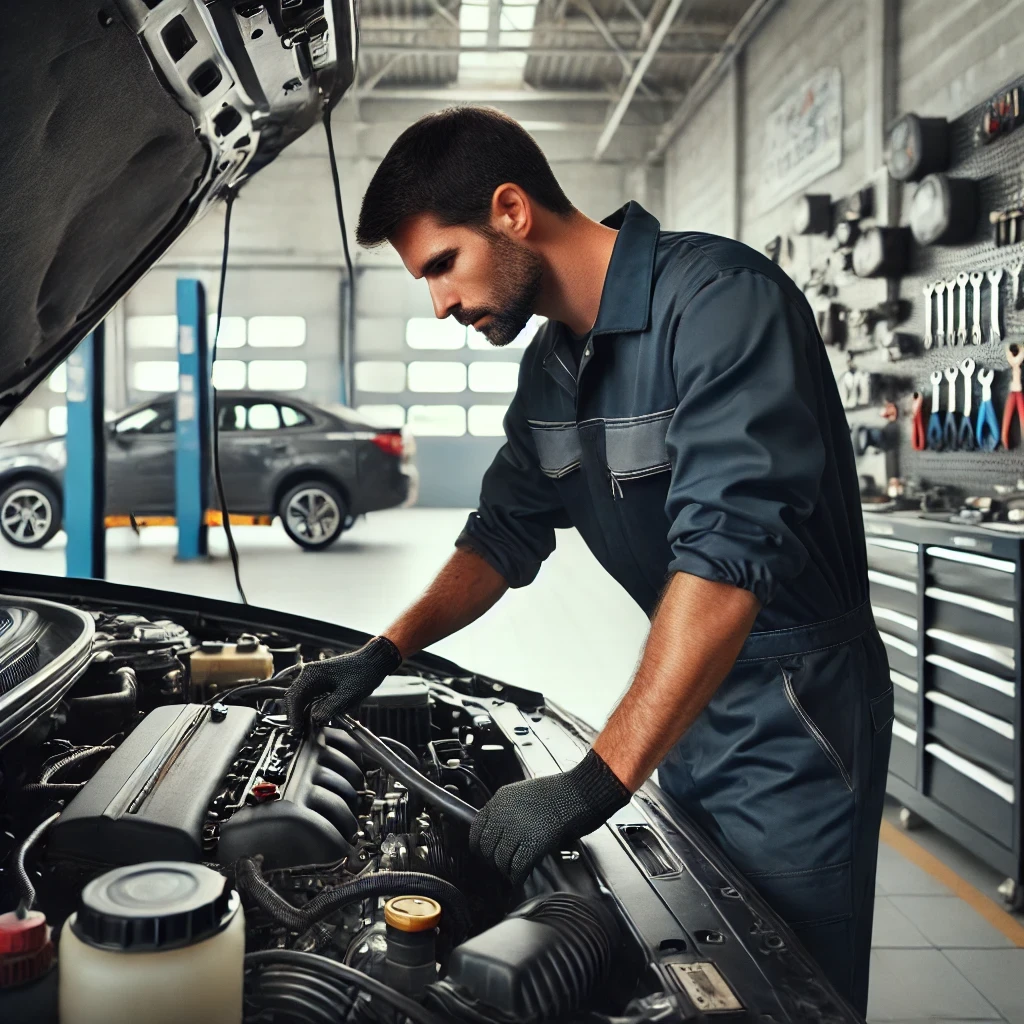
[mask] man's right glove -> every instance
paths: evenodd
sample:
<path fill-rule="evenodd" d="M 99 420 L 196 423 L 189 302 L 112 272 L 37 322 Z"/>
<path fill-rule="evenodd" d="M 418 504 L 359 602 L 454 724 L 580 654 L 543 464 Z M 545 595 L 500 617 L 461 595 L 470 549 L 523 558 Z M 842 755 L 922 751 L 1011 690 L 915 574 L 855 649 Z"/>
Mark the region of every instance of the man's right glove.
<path fill-rule="evenodd" d="M 326 660 L 310 662 L 304 666 L 298 678 L 288 689 L 284 699 L 285 709 L 292 729 L 300 733 L 304 731 L 308 717 L 315 728 L 322 727 L 336 716 L 347 713 L 372 693 L 383 680 L 400 666 L 403 657 L 393 642 L 379 635 L 355 651 Z"/>

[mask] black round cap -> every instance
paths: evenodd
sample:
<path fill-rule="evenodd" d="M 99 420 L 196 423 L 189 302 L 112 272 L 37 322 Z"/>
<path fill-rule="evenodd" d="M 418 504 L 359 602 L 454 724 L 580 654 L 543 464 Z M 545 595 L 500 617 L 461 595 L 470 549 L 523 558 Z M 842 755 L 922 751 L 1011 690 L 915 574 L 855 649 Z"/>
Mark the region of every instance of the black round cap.
<path fill-rule="evenodd" d="M 238 909 L 239 899 L 229 886 L 225 877 L 210 868 L 186 862 L 168 861 L 123 866 L 106 873 L 88 884 L 82 892 L 82 904 L 73 927 L 77 936 L 88 945 L 122 951 L 152 951 L 189 946 L 213 935 L 228 925 Z"/>

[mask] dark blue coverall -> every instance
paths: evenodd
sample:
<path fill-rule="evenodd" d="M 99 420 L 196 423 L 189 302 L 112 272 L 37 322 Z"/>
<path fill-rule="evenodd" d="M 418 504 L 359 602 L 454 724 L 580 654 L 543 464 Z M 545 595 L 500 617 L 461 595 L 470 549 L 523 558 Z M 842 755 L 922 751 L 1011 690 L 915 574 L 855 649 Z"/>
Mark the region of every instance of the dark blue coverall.
<path fill-rule="evenodd" d="M 518 387 L 504 423 L 507 440 L 484 477 L 480 502 L 457 543 L 475 549 L 515 588 L 530 583 L 555 545 L 555 529 L 575 526 L 602 565 L 651 617 L 669 576 L 678 571 L 750 590 L 764 605 L 731 673 L 659 769 L 660 784 L 714 839 L 800 937 L 842 995 L 865 1012 L 875 867 L 893 714 L 893 697 L 886 656 L 871 616 L 857 475 L 844 411 L 812 313 L 801 291 L 775 264 L 742 243 L 705 234 L 662 232 L 656 219 L 634 202 L 604 222 L 619 229 L 594 329 L 575 373 L 569 333 L 551 321 L 523 354 Z"/>

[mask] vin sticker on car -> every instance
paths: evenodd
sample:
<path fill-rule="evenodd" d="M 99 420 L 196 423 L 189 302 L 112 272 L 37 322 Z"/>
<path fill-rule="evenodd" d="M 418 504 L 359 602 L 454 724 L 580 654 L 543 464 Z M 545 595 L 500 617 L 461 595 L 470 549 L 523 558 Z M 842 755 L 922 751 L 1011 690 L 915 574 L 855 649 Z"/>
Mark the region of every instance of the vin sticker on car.
<path fill-rule="evenodd" d="M 726 1011 L 739 1010 L 744 1008 L 713 963 L 673 963 L 667 965 L 674 974 L 687 995 L 696 1008 L 703 1011 Z"/>

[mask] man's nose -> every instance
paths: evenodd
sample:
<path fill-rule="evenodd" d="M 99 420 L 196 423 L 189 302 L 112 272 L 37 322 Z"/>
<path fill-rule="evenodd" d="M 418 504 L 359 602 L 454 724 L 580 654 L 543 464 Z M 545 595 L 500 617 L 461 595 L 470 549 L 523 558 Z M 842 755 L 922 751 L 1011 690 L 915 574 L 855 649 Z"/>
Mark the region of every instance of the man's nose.
<path fill-rule="evenodd" d="M 430 290 L 435 316 L 439 319 L 446 319 L 459 304 L 458 299 L 453 290 L 440 285 L 431 284 Z"/>

